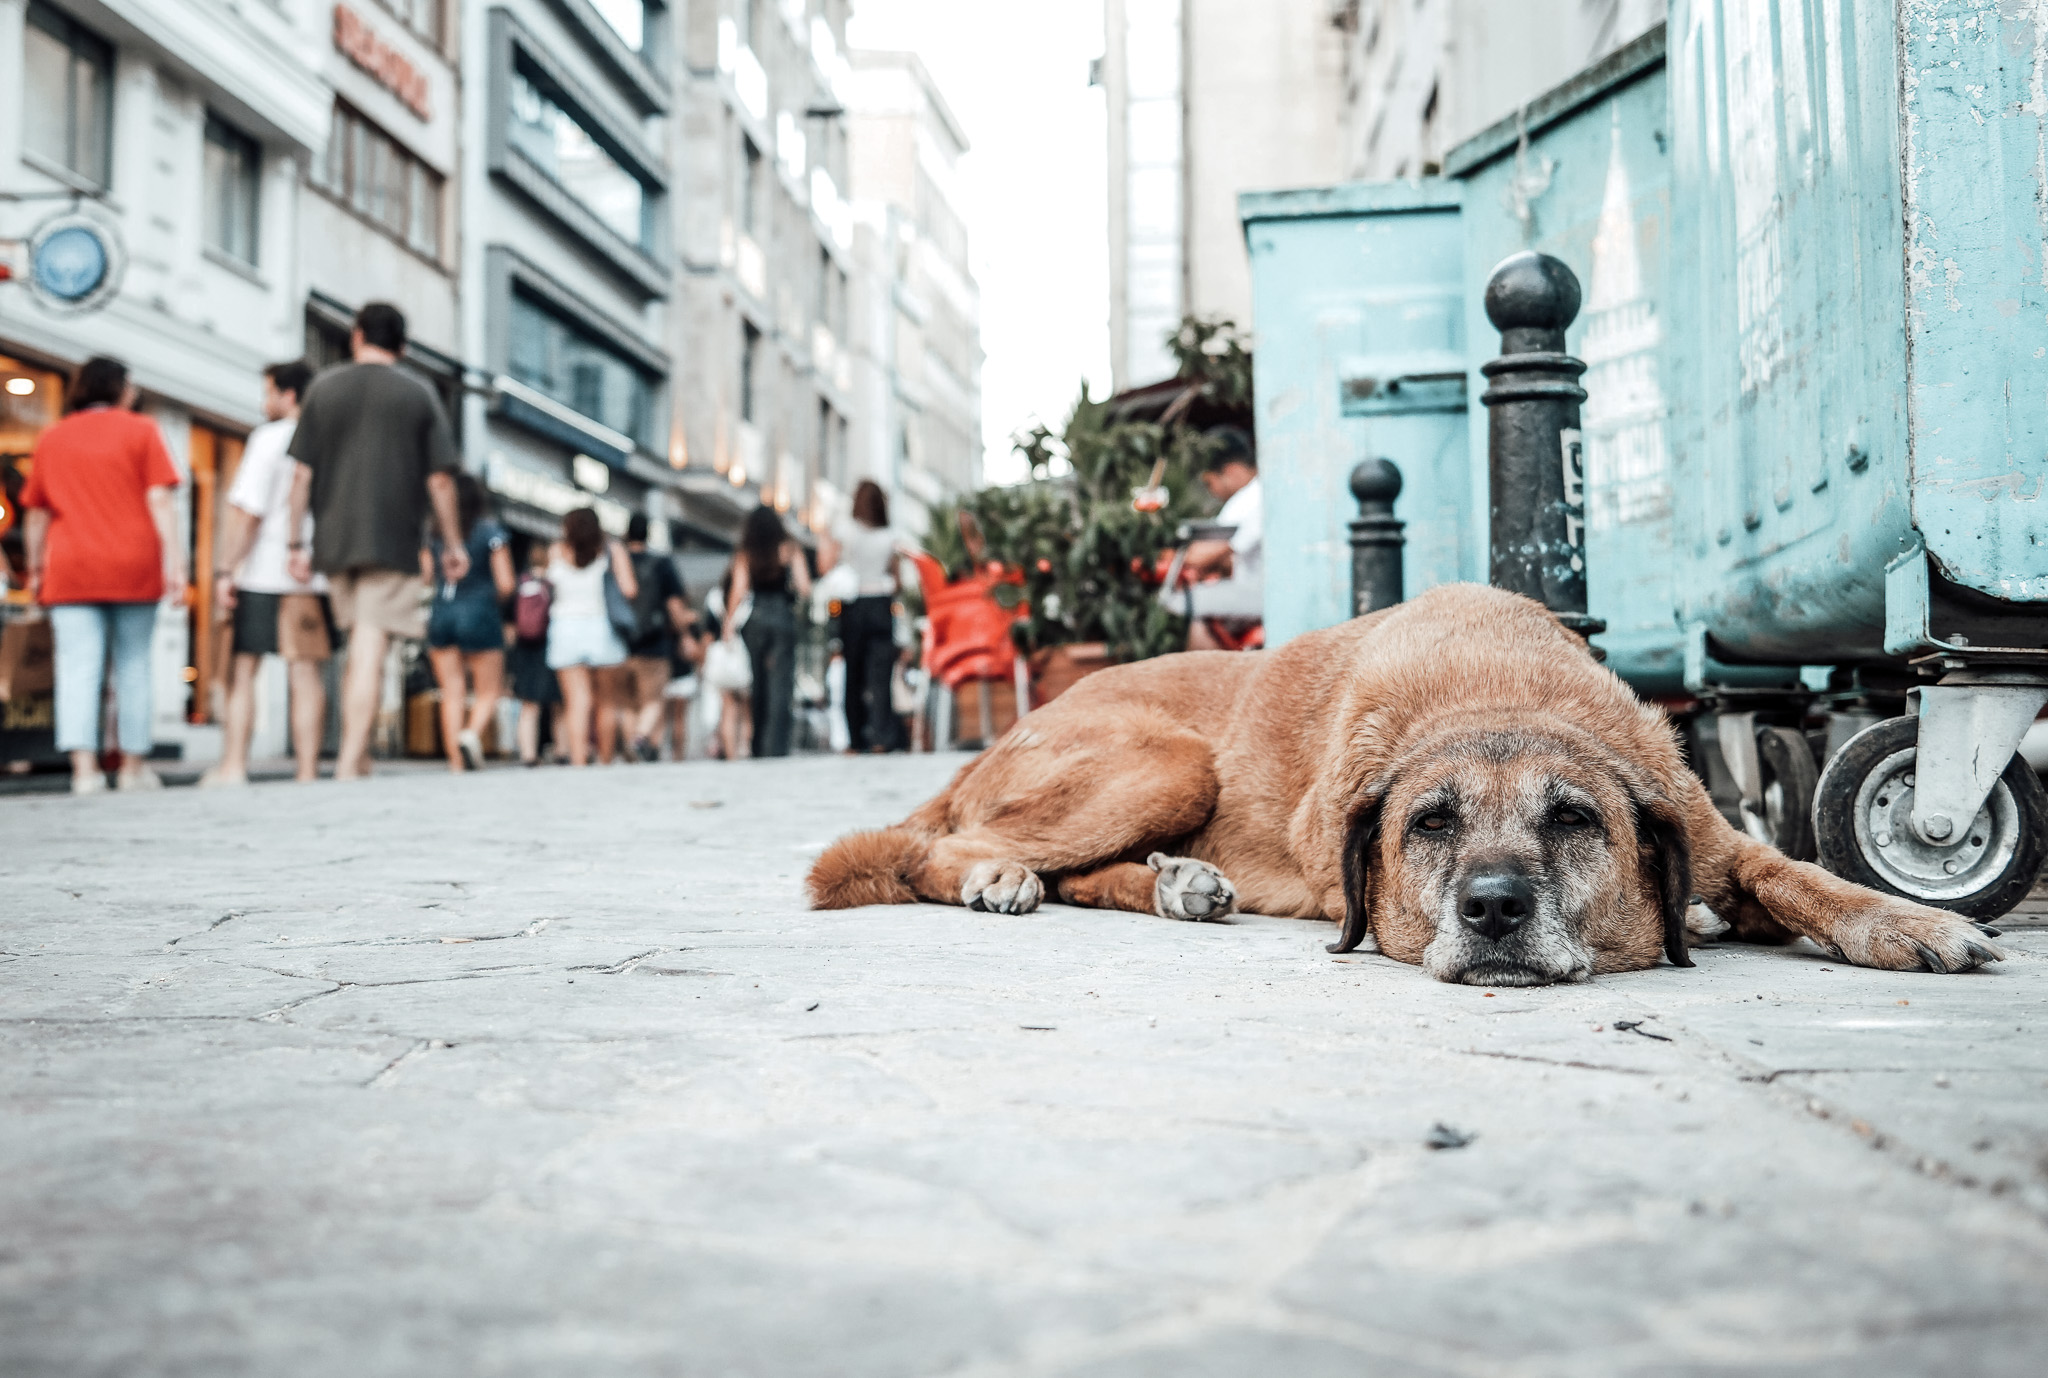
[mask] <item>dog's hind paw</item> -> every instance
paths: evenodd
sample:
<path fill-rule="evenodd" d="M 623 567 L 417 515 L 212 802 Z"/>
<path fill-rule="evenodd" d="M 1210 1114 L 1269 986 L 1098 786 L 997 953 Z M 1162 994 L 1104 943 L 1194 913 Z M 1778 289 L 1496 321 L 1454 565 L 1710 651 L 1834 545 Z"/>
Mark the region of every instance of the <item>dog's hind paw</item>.
<path fill-rule="evenodd" d="M 1034 872 L 1018 863 L 983 861 L 970 866 L 962 882 L 961 903 L 969 909 L 1008 914 L 1023 914 L 1035 910 L 1043 899 L 1044 887 Z"/>
<path fill-rule="evenodd" d="M 1184 857 L 1171 857 L 1156 852 L 1147 857 L 1147 863 L 1157 874 L 1155 885 L 1155 909 L 1163 917 L 1188 921 L 1208 921 L 1220 919 L 1232 912 L 1236 901 L 1234 888 L 1221 872 L 1206 862 Z"/>

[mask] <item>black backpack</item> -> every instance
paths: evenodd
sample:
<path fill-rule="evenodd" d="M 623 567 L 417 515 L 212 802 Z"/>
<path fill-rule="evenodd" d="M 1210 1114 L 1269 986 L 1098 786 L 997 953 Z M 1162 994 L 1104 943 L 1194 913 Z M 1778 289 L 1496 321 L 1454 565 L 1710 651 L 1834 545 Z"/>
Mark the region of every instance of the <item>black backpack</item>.
<path fill-rule="evenodd" d="M 631 600 L 634 618 L 633 635 L 628 639 L 631 646 L 641 646 L 657 638 L 667 625 L 666 601 L 662 594 L 662 582 L 657 580 L 657 565 L 667 558 L 650 551 L 631 554 L 631 559 L 637 584 L 637 595 Z"/>

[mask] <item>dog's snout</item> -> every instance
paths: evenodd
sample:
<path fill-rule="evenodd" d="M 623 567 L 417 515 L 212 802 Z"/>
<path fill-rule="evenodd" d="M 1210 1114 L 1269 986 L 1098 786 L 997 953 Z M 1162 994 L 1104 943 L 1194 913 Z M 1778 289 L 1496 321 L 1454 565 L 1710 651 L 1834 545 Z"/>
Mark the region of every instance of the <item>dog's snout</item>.
<path fill-rule="evenodd" d="M 1489 939 L 1497 941 L 1512 933 L 1533 916 L 1536 905 L 1535 889 L 1527 877 L 1518 871 L 1503 868 L 1477 871 L 1467 876 L 1457 895 L 1459 917 L 1470 928 Z"/>

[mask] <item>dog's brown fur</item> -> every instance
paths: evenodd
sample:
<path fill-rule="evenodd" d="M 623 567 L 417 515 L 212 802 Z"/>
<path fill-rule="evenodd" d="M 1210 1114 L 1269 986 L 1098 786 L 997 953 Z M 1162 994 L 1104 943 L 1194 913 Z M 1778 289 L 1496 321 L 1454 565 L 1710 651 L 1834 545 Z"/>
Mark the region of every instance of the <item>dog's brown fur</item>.
<path fill-rule="evenodd" d="M 1149 854 L 1161 850 L 1208 863 L 1225 875 L 1246 911 L 1345 921 L 1345 947 L 1372 935 L 1389 956 L 1419 963 L 1438 932 L 1446 874 L 1407 821 L 1438 789 L 1462 793 L 1479 817 L 1511 820 L 1544 789 L 1571 788 L 1605 826 L 1600 837 L 1569 841 L 1562 866 L 1578 928 L 1600 971 L 1651 967 L 1663 952 L 1685 964 L 1679 914 L 1695 892 L 1745 939 L 1782 943 L 1802 934 L 1862 966 L 1961 970 L 2000 955 L 1971 925 L 1947 913 L 1878 894 L 1786 857 L 1729 826 L 1688 767 L 1662 712 L 1641 702 L 1537 603 L 1479 585 L 1452 585 L 1263 653 L 1188 652 L 1095 674 L 1022 721 L 898 827 L 846 836 L 817 860 L 807 883 L 818 909 L 927 900 L 1020 911 L 1034 907 L 1048 878 L 1068 904 L 1165 913 Z M 1526 846 L 1505 823 L 1496 838 L 1466 837 L 1465 848 Z"/>

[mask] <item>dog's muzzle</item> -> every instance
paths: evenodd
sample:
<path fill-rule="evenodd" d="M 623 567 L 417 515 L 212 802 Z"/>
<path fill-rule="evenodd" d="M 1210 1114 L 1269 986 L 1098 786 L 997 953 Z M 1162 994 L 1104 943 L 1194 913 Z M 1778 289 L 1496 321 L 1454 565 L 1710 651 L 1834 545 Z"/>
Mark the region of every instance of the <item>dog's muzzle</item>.
<path fill-rule="evenodd" d="M 1425 953 L 1423 966 L 1436 978 L 1447 982 L 1489 986 L 1529 986 L 1585 980 L 1592 972 L 1592 954 L 1569 934 L 1556 897 L 1545 892 L 1520 868 L 1496 865 L 1467 872 L 1453 887 L 1433 941 Z"/>

